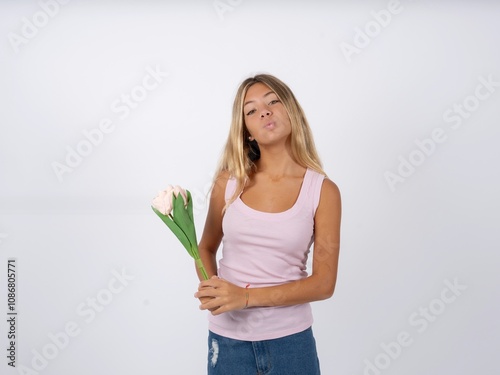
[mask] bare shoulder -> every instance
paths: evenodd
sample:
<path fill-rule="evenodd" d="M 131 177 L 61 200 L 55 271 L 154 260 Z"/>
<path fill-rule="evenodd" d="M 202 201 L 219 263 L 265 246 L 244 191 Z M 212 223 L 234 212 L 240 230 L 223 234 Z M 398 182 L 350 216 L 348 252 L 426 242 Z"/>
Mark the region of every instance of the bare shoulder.
<path fill-rule="evenodd" d="M 324 217 L 339 216 L 341 211 L 341 194 L 337 184 L 328 178 L 325 178 L 322 185 L 321 189 L 320 198 L 319 204 L 316 213 L 316 218 L 320 217 Z"/>
<path fill-rule="evenodd" d="M 230 177 L 231 177 L 229 172 L 226 170 L 225 170 L 221 172 L 214 178 L 214 184 L 213 189 L 222 189 L 224 190 Z"/>
<path fill-rule="evenodd" d="M 220 180 L 224 181 L 225 184 L 230 177 L 230 175 L 229 171 L 225 170 L 223 170 L 217 175 L 215 179 L 216 181 Z"/>
<path fill-rule="evenodd" d="M 214 200 L 223 206 L 225 205 L 225 201 L 224 199 L 225 195 L 225 191 L 227 183 L 230 177 L 230 175 L 228 171 L 222 171 L 214 178 L 214 182 L 212 188 L 211 196 L 211 200 L 214 201 Z"/>
<path fill-rule="evenodd" d="M 225 188 L 230 174 L 226 172 L 221 172 L 214 179 L 210 196 L 209 206 L 204 229 L 199 248 L 207 250 L 212 254 L 216 253 L 223 236 L 222 227 L 223 208 L 225 205 Z"/>
<path fill-rule="evenodd" d="M 321 192 L 320 200 L 324 200 L 325 199 L 340 202 L 341 197 L 340 190 L 335 182 L 334 182 L 328 178 L 325 177 L 325 178 L 322 185 Z"/>

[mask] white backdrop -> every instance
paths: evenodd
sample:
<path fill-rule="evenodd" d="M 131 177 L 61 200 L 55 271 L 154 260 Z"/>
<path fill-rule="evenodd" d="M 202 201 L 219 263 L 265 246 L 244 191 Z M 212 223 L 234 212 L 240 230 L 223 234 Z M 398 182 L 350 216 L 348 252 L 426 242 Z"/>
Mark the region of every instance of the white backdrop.
<path fill-rule="evenodd" d="M 44 0 L 0 2 L 0 122 L 0 311 L 1 374 L 203 374 L 205 370 L 207 322 L 193 295 L 198 284 L 190 258 L 169 230 L 150 209 L 150 200 L 169 183 L 180 184 L 193 191 L 198 233 L 206 216 L 206 193 L 228 131 L 232 101 L 239 82 L 258 71 L 276 75 L 291 87 L 307 113 L 326 172 L 340 187 L 343 199 L 342 245 L 338 281 L 333 299 L 313 304 L 317 342 L 323 374 L 351 375 L 500 374 L 496 360 L 499 343 L 498 261 L 500 192 L 499 159 L 500 71 L 500 5 L 492 1 L 362 1 L 358 2 L 213 0 L 183 1 L 80 1 Z M 8 262 L 15 267 L 15 315 L 8 315 Z"/>

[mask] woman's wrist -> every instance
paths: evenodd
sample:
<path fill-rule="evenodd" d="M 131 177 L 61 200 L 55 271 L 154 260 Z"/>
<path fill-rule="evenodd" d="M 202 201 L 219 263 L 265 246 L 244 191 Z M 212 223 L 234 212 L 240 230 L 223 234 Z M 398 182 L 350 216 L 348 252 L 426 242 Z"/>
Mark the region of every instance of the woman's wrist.
<path fill-rule="evenodd" d="M 245 304 L 244 309 L 248 308 L 249 306 L 249 300 L 250 294 L 249 290 L 250 284 L 247 284 L 245 287 Z"/>

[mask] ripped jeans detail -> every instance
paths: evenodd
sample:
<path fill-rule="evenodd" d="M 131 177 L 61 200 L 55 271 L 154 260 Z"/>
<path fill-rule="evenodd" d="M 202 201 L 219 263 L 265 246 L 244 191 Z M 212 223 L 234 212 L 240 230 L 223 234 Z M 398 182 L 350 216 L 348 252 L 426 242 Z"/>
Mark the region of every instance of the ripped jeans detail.
<path fill-rule="evenodd" d="M 311 327 L 301 332 L 280 338 L 260 341 L 244 341 L 223 337 L 209 330 L 208 343 L 208 352 L 207 375 L 214 375 L 320 375 L 320 370 L 315 341 Z"/>
<path fill-rule="evenodd" d="M 217 339 L 213 338 L 211 341 L 211 346 L 209 350 L 209 364 L 211 367 L 215 367 L 217 363 L 219 352 L 219 345 Z"/>

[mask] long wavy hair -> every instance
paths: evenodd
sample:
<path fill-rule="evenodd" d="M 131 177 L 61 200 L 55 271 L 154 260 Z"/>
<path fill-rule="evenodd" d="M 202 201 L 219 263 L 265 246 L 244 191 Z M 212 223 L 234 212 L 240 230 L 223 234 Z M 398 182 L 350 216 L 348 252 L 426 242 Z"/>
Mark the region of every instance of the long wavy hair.
<path fill-rule="evenodd" d="M 232 111 L 232 119 L 228 137 L 216 171 L 214 184 L 222 172 L 228 172 L 231 177 L 236 179 L 237 185 L 234 195 L 228 201 L 224 209 L 236 199 L 243 190 L 250 176 L 256 171 L 255 160 L 259 152 L 255 142 L 248 142 L 249 133 L 245 125 L 243 107 L 245 97 L 249 88 L 256 83 L 262 83 L 275 93 L 284 106 L 290 119 L 291 127 L 290 143 L 292 159 L 299 165 L 316 171 L 326 176 L 315 146 L 311 130 L 303 110 L 289 87 L 279 79 L 269 74 L 259 74 L 243 80 L 238 89 L 234 101 Z"/>

